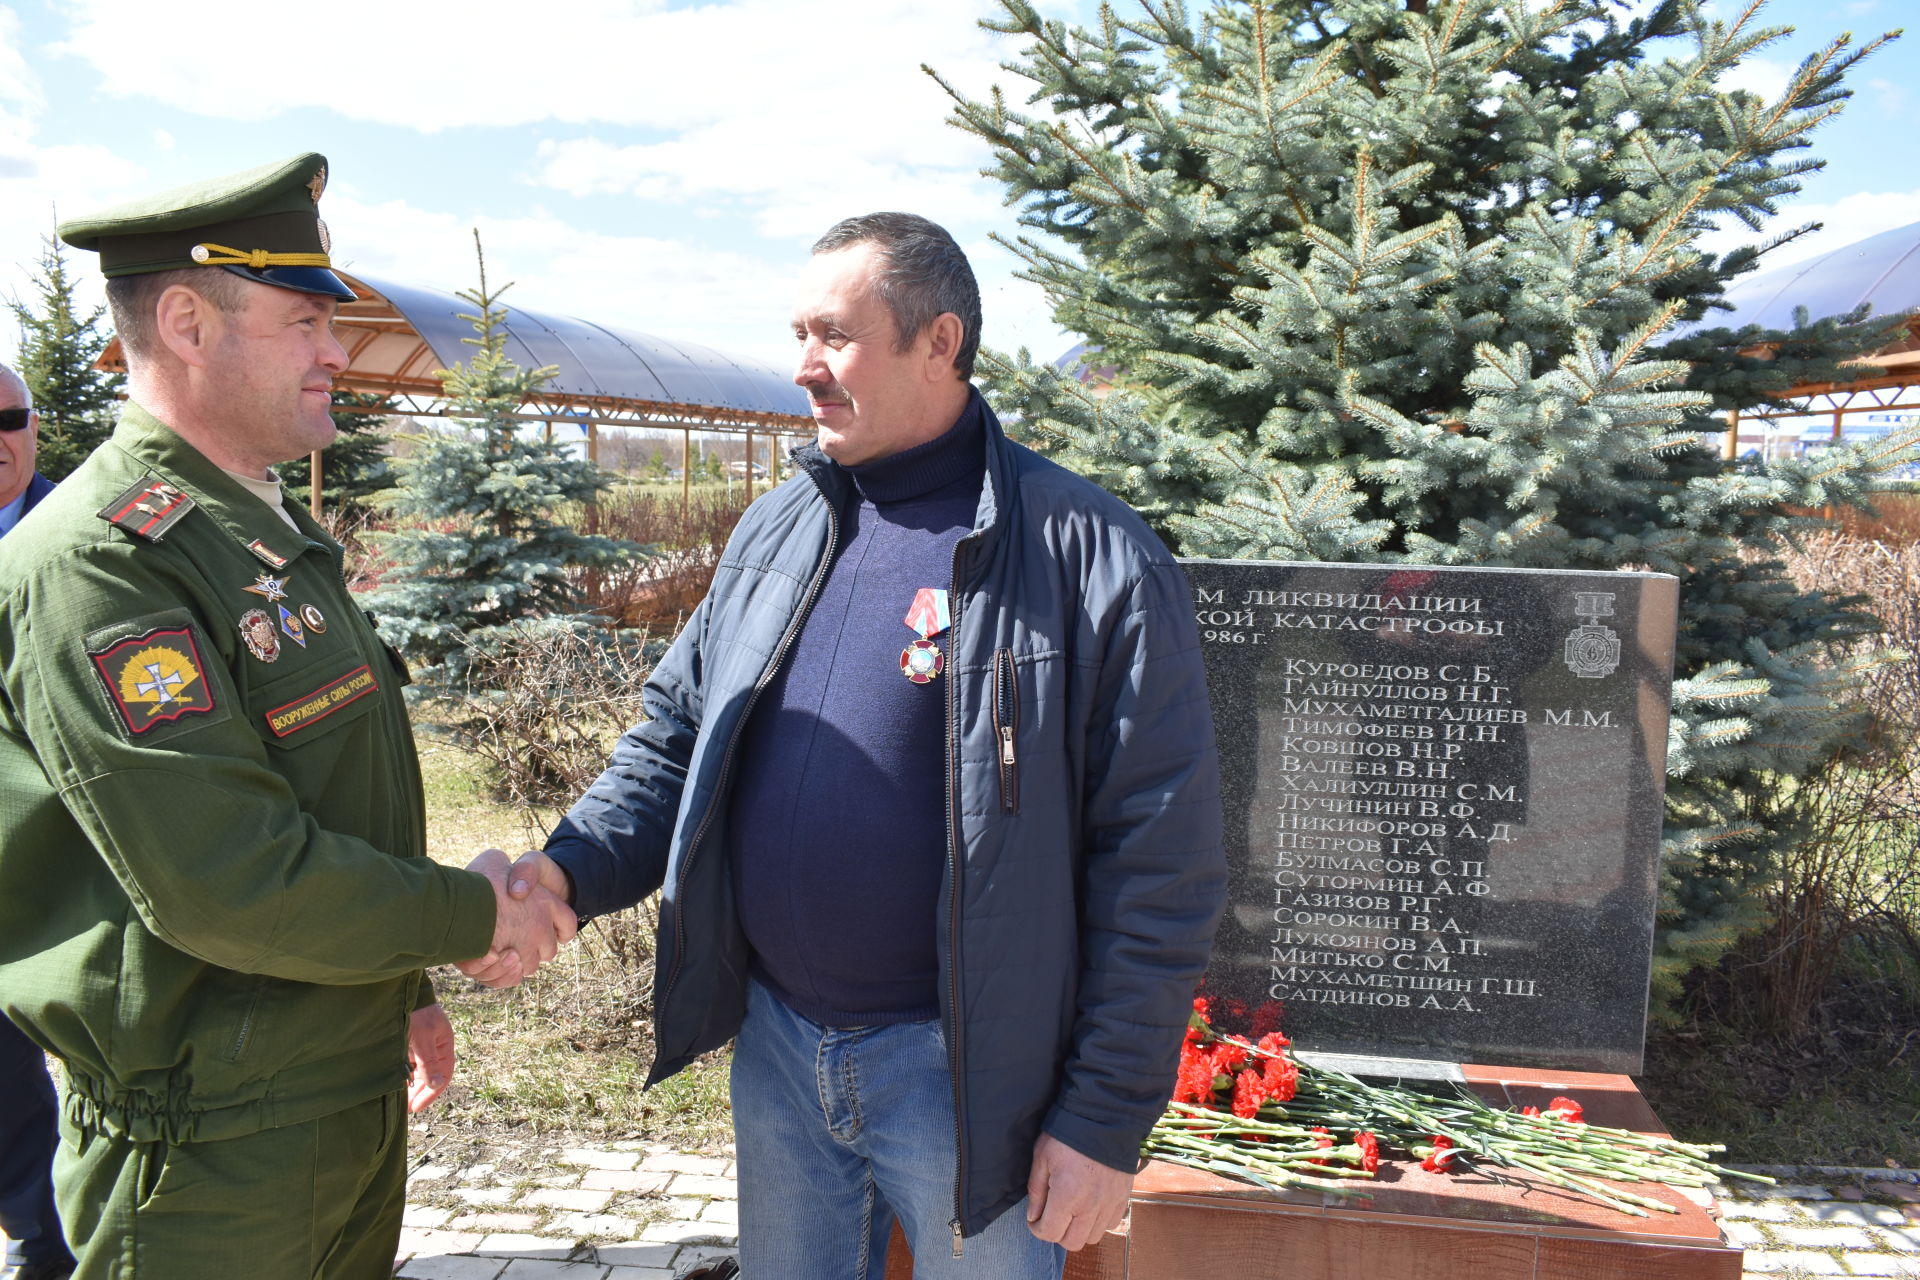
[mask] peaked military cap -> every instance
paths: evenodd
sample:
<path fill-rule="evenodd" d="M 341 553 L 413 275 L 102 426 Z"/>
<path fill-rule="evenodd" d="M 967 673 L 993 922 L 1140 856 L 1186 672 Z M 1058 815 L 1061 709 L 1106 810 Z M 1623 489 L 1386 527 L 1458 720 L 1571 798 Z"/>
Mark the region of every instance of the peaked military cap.
<path fill-rule="evenodd" d="M 110 278 L 201 266 L 217 266 L 267 285 L 350 300 L 357 296 L 331 270 L 329 234 L 316 209 L 327 180 L 327 159 L 318 153 L 306 153 L 283 162 L 180 187 L 95 214 L 61 222 L 59 238 L 76 249 L 99 252 L 103 273 Z"/>

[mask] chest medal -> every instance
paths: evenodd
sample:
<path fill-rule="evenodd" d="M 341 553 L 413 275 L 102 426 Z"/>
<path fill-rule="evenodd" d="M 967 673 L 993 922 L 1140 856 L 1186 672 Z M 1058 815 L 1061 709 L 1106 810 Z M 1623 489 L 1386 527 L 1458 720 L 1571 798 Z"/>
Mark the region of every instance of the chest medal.
<path fill-rule="evenodd" d="M 264 663 L 277 662 L 281 652 L 279 638 L 275 631 L 273 623 L 263 609 L 249 609 L 238 621 L 238 626 L 243 642 L 256 659 Z"/>
<path fill-rule="evenodd" d="M 951 626 L 949 594 L 944 589 L 920 588 L 904 619 L 905 624 L 921 637 L 903 648 L 900 658 L 900 670 L 906 678 L 916 684 L 927 684 L 940 675 L 944 669 L 945 657 L 932 638 Z"/>

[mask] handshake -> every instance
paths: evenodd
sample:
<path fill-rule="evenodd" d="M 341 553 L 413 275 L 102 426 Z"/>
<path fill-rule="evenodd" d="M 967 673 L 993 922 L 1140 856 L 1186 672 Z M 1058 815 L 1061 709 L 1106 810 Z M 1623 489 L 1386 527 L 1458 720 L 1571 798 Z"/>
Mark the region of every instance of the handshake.
<path fill-rule="evenodd" d="M 529 850 L 514 862 L 501 849 L 487 849 L 470 863 L 466 870 L 483 876 L 492 884 L 496 899 L 496 923 L 490 949 L 483 955 L 455 966 L 475 981 L 492 988 L 511 987 L 531 975 L 575 935 L 579 922 L 567 899 L 572 887 L 564 871 L 543 853 Z"/>

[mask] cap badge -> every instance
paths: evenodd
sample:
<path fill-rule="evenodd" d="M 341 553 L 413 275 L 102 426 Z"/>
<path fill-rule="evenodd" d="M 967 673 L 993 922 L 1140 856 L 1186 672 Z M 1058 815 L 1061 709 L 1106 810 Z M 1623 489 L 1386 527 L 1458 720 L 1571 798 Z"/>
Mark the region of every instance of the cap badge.
<path fill-rule="evenodd" d="M 323 165 L 306 184 L 314 203 L 318 203 L 326 186 L 327 178 L 327 170 Z"/>

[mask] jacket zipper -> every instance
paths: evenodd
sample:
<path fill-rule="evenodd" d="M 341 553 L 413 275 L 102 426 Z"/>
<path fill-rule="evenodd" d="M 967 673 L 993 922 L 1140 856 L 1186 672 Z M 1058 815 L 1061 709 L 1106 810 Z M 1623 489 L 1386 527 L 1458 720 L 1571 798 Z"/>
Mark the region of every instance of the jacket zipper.
<path fill-rule="evenodd" d="M 815 602 L 833 561 L 840 530 L 837 512 L 830 497 L 823 490 L 829 519 L 829 540 L 800 606 L 758 680 L 728 740 L 713 793 L 716 801 L 724 795 L 733 757 L 744 728 L 759 697 L 778 670 Z M 676 904 L 673 914 L 675 949 L 674 965 L 656 1005 L 656 1011 L 668 1003 L 683 967 L 686 951 L 683 913 Z M 675 903 L 680 903 L 688 867 L 713 820 L 718 804 L 710 805 L 690 840 L 675 880 Z"/>
<path fill-rule="evenodd" d="M 952 654 L 947 692 L 946 739 L 948 766 L 946 805 L 949 836 L 950 883 L 947 1033 L 950 1079 L 954 1102 L 956 1162 L 954 1192 L 954 1215 L 950 1222 L 953 1258 L 963 1257 L 963 1201 L 967 1163 L 961 1066 L 963 1061 L 960 1007 L 961 939 L 960 935 L 964 863 L 957 805 L 959 749 L 956 706 L 959 676 L 959 631 L 963 612 L 959 583 L 960 556 L 968 538 L 955 545 L 952 568 L 949 644 Z"/>
<path fill-rule="evenodd" d="M 992 715 L 998 750 L 1001 805 L 1003 812 L 1017 813 L 1019 808 L 1016 745 L 1019 722 L 1019 703 L 1016 667 L 1011 649 L 1002 648 L 995 651 L 993 711 Z"/>
<path fill-rule="evenodd" d="M 228 1055 L 228 1062 L 238 1062 L 250 1038 L 251 1030 L 255 1020 L 263 979 L 256 977 L 250 997 L 246 1013 Z"/>

